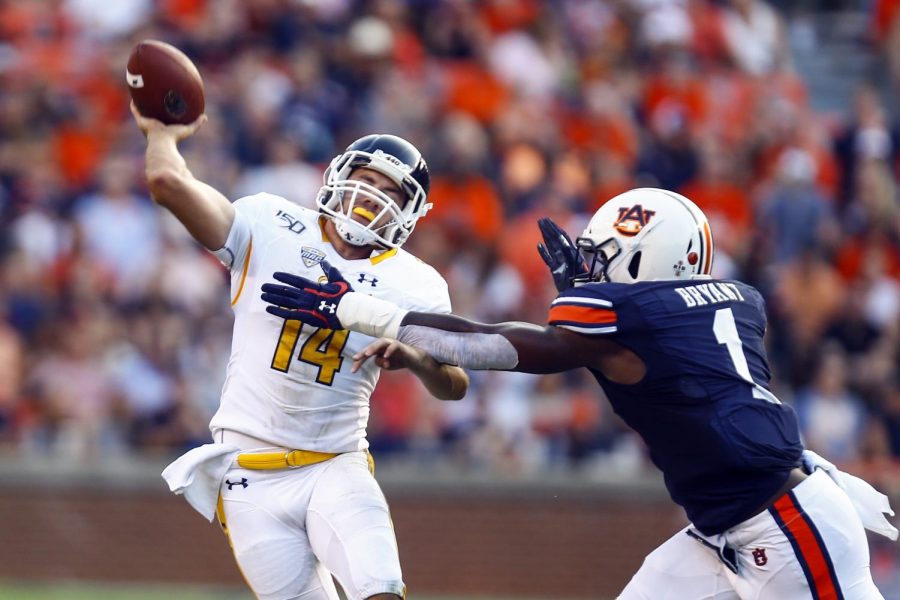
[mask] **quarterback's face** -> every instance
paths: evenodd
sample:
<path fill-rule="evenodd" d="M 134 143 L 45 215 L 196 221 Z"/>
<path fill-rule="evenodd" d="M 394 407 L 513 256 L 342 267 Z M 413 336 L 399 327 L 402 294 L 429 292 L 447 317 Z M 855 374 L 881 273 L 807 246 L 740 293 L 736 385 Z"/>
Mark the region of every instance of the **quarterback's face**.
<path fill-rule="evenodd" d="M 377 171 L 364 167 L 360 167 L 352 171 L 347 179 L 361 181 L 376 188 L 385 194 L 401 208 L 405 205 L 407 200 L 403 191 L 392 179 Z M 382 203 L 364 193 L 359 193 L 356 198 L 351 218 L 363 224 L 369 224 L 381 212 Z M 390 214 L 383 214 L 374 225 L 375 229 L 389 222 L 392 218 Z"/>

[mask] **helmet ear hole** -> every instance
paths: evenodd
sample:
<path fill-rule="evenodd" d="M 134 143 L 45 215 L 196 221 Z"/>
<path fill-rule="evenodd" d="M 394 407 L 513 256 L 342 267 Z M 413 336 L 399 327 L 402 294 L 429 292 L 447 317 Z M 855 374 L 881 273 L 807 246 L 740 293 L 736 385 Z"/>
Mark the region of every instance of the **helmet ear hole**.
<path fill-rule="evenodd" d="M 640 267 L 642 252 L 639 251 L 634 254 L 628 266 L 628 271 L 633 279 L 637 279 Z"/>

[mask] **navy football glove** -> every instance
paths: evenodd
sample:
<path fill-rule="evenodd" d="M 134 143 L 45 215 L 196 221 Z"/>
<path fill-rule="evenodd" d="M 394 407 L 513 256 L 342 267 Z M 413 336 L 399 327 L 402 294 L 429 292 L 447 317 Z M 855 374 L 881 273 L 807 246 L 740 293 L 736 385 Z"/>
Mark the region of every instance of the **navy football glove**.
<path fill-rule="evenodd" d="M 342 276 L 339 270 L 323 259 L 320 264 L 327 277 L 327 283 L 319 283 L 293 274 L 282 272 L 274 272 L 273 278 L 287 285 L 267 283 L 262 286 L 261 298 L 272 306 L 265 307 L 268 313 L 290 320 L 297 320 L 314 326 L 336 330 L 343 329 L 337 315 L 337 308 L 344 295 L 352 290 L 351 286 Z"/>
<path fill-rule="evenodd" d="M 557 291 L 561 292 L 573 286 L 573 282 L 576 277 L 585 277 L 588 273 L 588 267 L 581 253 L 564 230 L 549 218 L 542 218 L 537 221 L 545 243 L 537 245 L 538 252 L 551 271 Z"/>

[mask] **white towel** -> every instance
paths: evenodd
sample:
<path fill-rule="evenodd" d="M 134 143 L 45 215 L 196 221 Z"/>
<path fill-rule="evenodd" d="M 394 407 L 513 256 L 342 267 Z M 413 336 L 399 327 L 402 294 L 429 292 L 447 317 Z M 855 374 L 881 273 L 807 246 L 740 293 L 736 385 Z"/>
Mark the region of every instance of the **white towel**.
<path fill-rule="evenodd" d="M 894 516 L 895 512 L 891 509 L 888 497 L 877 490 L 868 483 L 862 479 L 839 470 L 836 466 L 812 451 L 804 450 L 802 458 L 804 469 L 810 474 L 817 468 L 822 469 L 849 497 L 865 528 L 895 541 L 898 539 L 898 529 L 889 522 L 885 515 Z"/>
<path fill-rule="evenodd" d="M 884 536 L 894 541 L 898 540 L 899 530 L 891 524 L 885 516 L 885 512 L 893 517 L 895 512 L 891 509 L 888 497 L 875 489 L 869 483 L 862 479 L 841 471 L 841 476 L 845 485 L 844 490 L 850 498 L 866 529 Z"/>
<path fill-rule="evenodd" d="M 177 494 L 183 494 L 189 504 L 209 521 L 214 518 L 221 485 L 227 471 L 240 451 L 237 447 L 229 444 L 206 444 L 189 451 L 167 466 L 162 473 L 171 491 Z"/>

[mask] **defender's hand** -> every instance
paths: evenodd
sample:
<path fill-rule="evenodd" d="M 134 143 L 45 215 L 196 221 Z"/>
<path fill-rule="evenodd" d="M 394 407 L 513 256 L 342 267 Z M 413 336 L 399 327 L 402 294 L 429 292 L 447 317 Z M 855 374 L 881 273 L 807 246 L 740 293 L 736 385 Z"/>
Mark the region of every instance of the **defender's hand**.
<path fill-rule="evenodd" d="M 267 283 L 262 286 L 261 298 L 272 306 L 265 307 L 268 313 L 290 320 L 297 320 L 315 326 L 335 330 L 344 329 L 337 316 L 337 308 L 344 295 L 353 290 L 337 268 L 330 265 L 325 259 L 320 264 L 327 277 L 327 283 L 320 283 L 295 275 L 283 272 L 275 272 L 273 278 L 287 285 Z"/>
<path fill-rule="evenodd" d="M 191 136 L 205 123 L 208 119 L 205 113 L 201 115 L 192 123 L 185 125 L 177 124 L 167 125 L 158 120 L 141 115 L 133 102 L 129 106 L 134 119 L 139 129 L 145 136 L 156 135 L 164 135 L 171 136 L 176 142 Z"/>
<path fill-rule="evenodd" d="M 574 278 L 588 275 L 588 268 L 584 259 L 580 252 L 566 232 L 559 227 L 555 222 L 548 218 L 540 218 L 538 224 L 544 240 L 544 244 L 538 244 L 537 249 L 544 262 L 548 265 L 554 280 L 555 287 L 560 292 L 572 287 Z"/>

